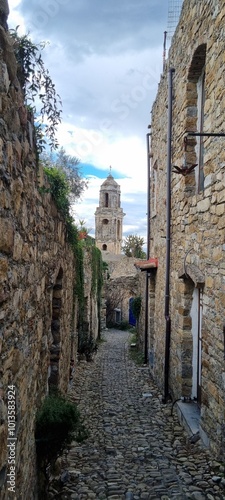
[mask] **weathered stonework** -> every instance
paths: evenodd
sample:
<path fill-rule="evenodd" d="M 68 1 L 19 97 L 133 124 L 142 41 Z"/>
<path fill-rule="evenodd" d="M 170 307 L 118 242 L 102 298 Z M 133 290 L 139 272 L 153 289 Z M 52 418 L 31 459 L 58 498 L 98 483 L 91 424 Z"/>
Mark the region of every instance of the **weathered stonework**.
<path fill-rule="evenodd" d="M 5 31 L 7 15 L 7 2 L 1 2 L 0 15 L 0 43 L 1 47 L 0 62 L 0 242 L 0 388 L 0 487 L 2 500 L 9 498 L 9 479 L 7 475 L 10 471 L 8 442 L 9 433 L 9 409 L 8 386 L 15 386 L 15 424 L 16 450 L 12 465 L 15 469 L 15 491 L 17 500 L 30 500 L 37 497 L 36 457 L 34 432 L 36 413 L 48 391 L 50 384 L 55 384 L 63 394 L 67 392 L 70 376 L 70 367 L 71 357 L 76 361 L 77 343 L 77 313 L 78 303 L 74 291 L 77 270 L 74 261 L 74 255 L 67 239 L 66 226 L 49 193 L 43 194 L 39 189 L 48 185 L 43 173 L 36 162 L 35 135 L 32 118 L 26 110 L 24 103 L 23 94 L 16 76 L 17 66 L 9 36 Z M 92 274 L 89 260 L 85 257 L 85 296 L 90 309 L 88 330 L 96 337 L 99 328 L 95 293 L 91 290 Z"/>
<path fill-rule="evenodd" d="M 104 288 L 103 286 L 104 298 L 106 302 L 106 323 L 111 324 L 116 322 L 119 323 L 123 321 L 129 322 L 129 312 L 130 306 L 129 301 L 138 295 L 139 289 L 139 274 L 134 265 L 137 260 L 136 258 L 128 257 L 124 255 L 114 255 L 106 251 L 107 252 L 102 252 L 103 260 L 107 263 L 108 267 L 105 277 Z M 117 317 L 118 321 L 115 321 Z"/>
<path fill-rule="evenodd" d="M 85 318 L 86 332 L 96 340 L 100 335 L 100 329 L 101 321 L 99 315 L 101 311 L 99 310 L 97 296 L 97 291 L 95 286 L 95 290 L 92 289 L 92 270 L 91 251 L 91 247 L 84 249 L 84 291 L 85 309 L 84 316 Z"/>
<path fill-rule="evenodd" d="M 96 245 L 103 253 L 106 251 L 117 255 L 121 254 L 122 231 L 124 212 L 120 205 L 120 187 L 113 177 L 110 173 L 101 186 L 99 197 L 99 205 L 96 209 L 95 216 L 95 235 Z"/>
<path fill-rule="evenodd" d="M 120 187 L 110 173 L 106 179 L 101 185 L 99 197 L 99 207 L 97 207 L 95 214 L 95 232 L 96 246 L 102 251 L 102 259 L 107 264 L 108 268 L 105 274 L 105 281 L 103 291 L 106 308 L 104 309 L 105 314 L 102 318 L 102 325 L 108 325 L 119 324 L 123 321 L 129 322 L 129 310 L 130 308 L 129 301 L 137 295 L 138 286 L 137 279 L 137 271 L 133 265 L 137 259 L 131 258 L 121 254 L 122 228 L 124 213 L 121 207 L 120 193 Z"/>
<path fill-rule="evenodd" d="M 209 0 L 202 2 L 195 0 L 184 0 L 180 21 L 172 41 L 165 70 L 161 78 L 157 95 L 152 111 L 151 166 L 151 225 L 150 256 L 159 258 L 159 264 L 149 303 L 151 327 L 149 333 L 149 342 L 152 374 L 163 391 L 164 383 L 166 322 L 164 313 L 166 260 L 166 187 L 168 96 L 168 70 L 174 67 L 173 82 L 171 215 L 170 313 L 171 331 L 169 366 L 169 391 L 174 400 L 183 396 L 196 398 L 200 407 L 200 424 L 201 434 L 218 456 L 223 455 L 225 406 L 224 401 L 224 344 L 225 250 L 225 183 L 224 179 L 225 157 L 225 137 L 206 137 L 202 140 L 194 136 L 187 136 L 188 131 L 214 133 L 224 132 L 225 107 L 224 60 L 225 43 L 224 34 L 225 5 L 217 0 Z M 195 165 L 188 175 L 179 174 L 174 167 Z"/>
<path fill-rule="evenodd" d="M 136 297 L 138 288 L 137 283 L 137 278 L 134 274 L 133 276 L 122 276 L 112 279 L 108 279 L 105 283 L 104 287 L 106 304 L 107 324 L 111 326 L 115 324 L 119 324 L 122 322 L 129 322 L 130 299 Z"/>
<path fill-rule="evenodd" d="M 1 373 L 2 403 L 4 411 L 0 424 L 1 447 L 0 458 L 2 498 L 8 498 L 7 468 L 7 440 L 8 436 L 7 407 L 7 387 L 13 385 L 16 390 L 16 433 L 15 482 L 18 498 L 34 498 L 36 489 L 36 466 L 34 432 L 36 411 L 47 392 L 48 381 L 55 383 L 63 393 L 68 388 L 70 359 L 76 355 L 75 343 L 70 335 L 75 329 L 73 310 L 74 305 L 73 290 L 73 255 L 69 245 L 66 241 L 66 229 L 49 194 L 42 195 L 38 192 L 41 184 L 35 158 L 35 152 L 31 147 L 29 140 L 29 122 L 20 125 L 16 132 L 14 122 L 7 122 L 7 116 L 18 116 L 18 101 L 22 99 L 22 91 L 9 87 L 8 94 L 2 83 L 1 99 L 4 103 L 4 112 L 1 119 L 2 135 L 2 148 L 0 190 L 0 274 L 1 278 L 0 299 L 1 339 L 1 361 L 0 365 Z M 1 77 L 1 82 L 5 81 L 7 69 L 4 65 L 4 73 Z"/>

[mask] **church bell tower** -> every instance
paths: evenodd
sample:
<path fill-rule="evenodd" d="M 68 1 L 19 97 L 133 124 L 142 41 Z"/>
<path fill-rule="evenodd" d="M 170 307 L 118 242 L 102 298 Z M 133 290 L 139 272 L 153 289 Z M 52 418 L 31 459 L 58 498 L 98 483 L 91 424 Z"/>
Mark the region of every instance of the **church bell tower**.
<path fill-rule="evenodd" d="M 110 253 L 118 255 L 121 254 L 122 230 L 123 218 L 125 214 L 120 206 L 120 187 L 111 174 L 111 166 L 110 169 L 110 173 L 100 188 L 99 203 L 99 207 L 96 208 L 95 217 L 95 234 L 96 246 L 102 251 L 106 251 Z"/>

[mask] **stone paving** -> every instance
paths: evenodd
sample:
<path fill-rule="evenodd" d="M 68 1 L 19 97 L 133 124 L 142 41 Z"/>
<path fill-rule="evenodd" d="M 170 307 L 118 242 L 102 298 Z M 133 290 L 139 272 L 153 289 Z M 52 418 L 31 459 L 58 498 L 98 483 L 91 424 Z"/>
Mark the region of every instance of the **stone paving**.
<path fill-rule="evenodd" d="M 74 442 L 58 461 L 58 480 L 53 480 L 49 490 L 49 498 L 83 500 L 87 499 L 110 500 L 148 500 L 190 499 L 201 500 L 205 499 L 212 500 L 225 499 L 225 487 L 224 470 L 199 443 L 193 444 L 177 420 L 176 411 L 171 412 L 172 404 L 165 405 L 161 403 L 161 395 L 149 376 L 148 368 L 137 366 L 129 357 L 129 333 L 115 330 L 104 333 L 105 342 L 101 344 L 93 363 L 79 362 L 71 389 L 70 398 L 77 403 L 91 436 L 81 444 Z"/>

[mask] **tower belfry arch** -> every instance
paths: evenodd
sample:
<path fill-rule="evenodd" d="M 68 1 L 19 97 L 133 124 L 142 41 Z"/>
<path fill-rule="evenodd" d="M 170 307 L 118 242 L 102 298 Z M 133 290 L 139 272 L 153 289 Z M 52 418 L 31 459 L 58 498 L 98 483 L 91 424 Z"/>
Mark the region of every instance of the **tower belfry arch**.
<path fill-rule="evenodd" d="M 120 187 L 111 174 L 112 169 L 110 165 L 110 171 L 108 176 L 101 186 L 99 196 L 99 205 L 96 209 L 95 216 L 95 235 L 96 245 L 100 250 L 109 252 L 118 255 L 121 253 L 123 218 L 125 214 L 120 206 L 121 202 L 120 198 L 121 194 Z"/>

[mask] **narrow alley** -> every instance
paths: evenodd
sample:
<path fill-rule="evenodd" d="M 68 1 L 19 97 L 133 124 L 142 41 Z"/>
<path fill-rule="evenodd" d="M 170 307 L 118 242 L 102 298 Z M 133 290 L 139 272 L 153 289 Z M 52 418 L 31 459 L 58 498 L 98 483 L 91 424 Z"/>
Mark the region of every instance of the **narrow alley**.
<path fill-rule="evenodd" d="M 101 344 L 93 363 L 81 362 L 78 366 L 70 396 L 78 405 L 90 434 L 87 440 L 80 444 L 73 442 L 68 450 L 63 456 L 60 463 L 61 488 L 56 486 L 56 481 L 50 484 L 49 498 L 72 499 L 76 500 L 93 499 L 130 500 L 140 499 L 165 500 L 174 499 L 217 500 L 225 498 L 224 480 L 219 477 L 223 475 L 217 464 L 210 456 L 209 452 L 201 447 L 199 443 L 192 444 L 178 422 L 175 411 L 171 414 L 172 404 L 165 405 L 161 404 L 161 395 L 149 377 L 148 369 L 136 366 L 129 356 L 129 333 L 116 330 L 111 330 L 103 334 L 106 341 Z"/>

